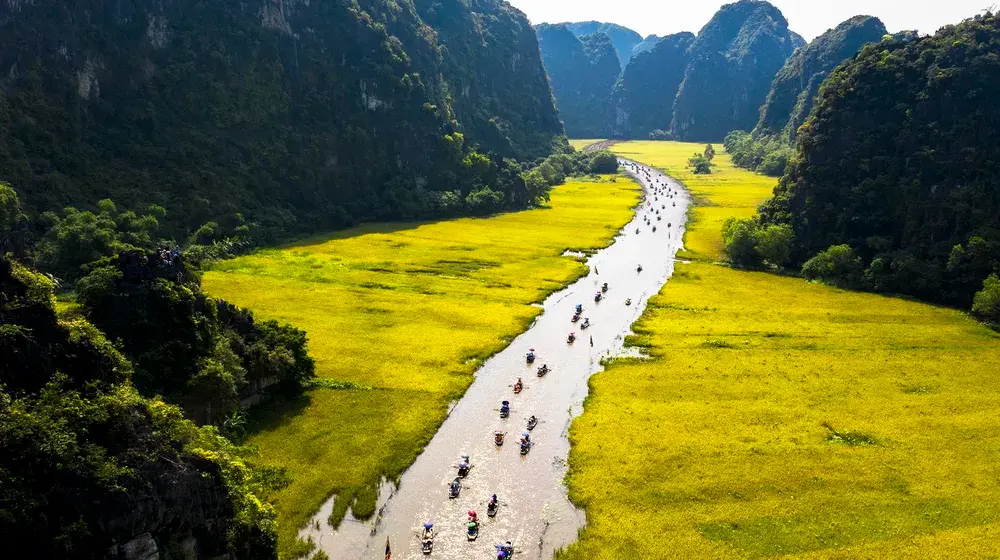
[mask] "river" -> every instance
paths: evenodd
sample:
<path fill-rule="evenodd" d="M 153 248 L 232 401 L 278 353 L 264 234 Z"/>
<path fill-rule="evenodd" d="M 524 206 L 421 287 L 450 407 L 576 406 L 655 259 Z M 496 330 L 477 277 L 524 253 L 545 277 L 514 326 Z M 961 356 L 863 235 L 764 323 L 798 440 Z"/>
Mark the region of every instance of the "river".
<path fill-rule="evenodd" d="M 622 159 L 627 171 L 642 183 L 645 194 L 635 216 L 608 247 L 589 257 L 590 274 L 544 300 L 544 313 L 508 347 L 485 362 L 476 374 L 475 380 L 413 465 L 404 473 L 398 486 L 383 484 L 377 521 L 360 522 L 349 516 L 335 532 L 325 523 L 335 497 L 324 506 L 300 536 L 310 536 L 334 560 L 383 559 L 386 537 L 390 540 L 394 560 L 422 558 L 419 536 L 424 522 L 434 522 L 436 533 L 431 558 L 456 560 L 496 558 L 494 544 L 512 541 L 519 560 L 551 558 L 554 551 L 574 541 L 586 515 L 569 502 L 564 481 L 569 450 L 568 431 L 572 419 L 581 413 L 590 375 L 601 370 L 600 358 L 625 354 L 624 338 L 643 311 L 649 297 L 657 293 L 673 272 L 676 254 L 681 246 L 689 196 L 676 181 L 651 168 Z M 473 466 L 457 499 L 448 499 L 448 485 L 456 476 L 456 464 L 462 455 L 469 455 Z M 531 434 L 533 445 L 527 456 L 520 456 L 518 441 L 531 414 L 540 420 Z M 477 510 L 483 524 L 477 541 L 469 542 L 466 537 L 467 510 Z M 592 326 L 585 331 L 570 321 L 576 304 L 582 304 Z M 498 495 L 501 506 L 495 519 L 486 517 L 486 503 L 493 493 Z M 501 419 L 498 411 L 502 400 L 510 400 L 510 418 Z M 610 287 L 602 302 L 595 304 L 594 295 L 606 281 Z M 503 447 L 494 445 L 494 429 L 508 432 Z M 525 355 L 533 347 L 538 355 L 533 367 L 526 364 Z M 541 363 L 553 370 L 542 378 L 534 374 Z M 511 387 L 520 376 L 525 390 L 515 395 Z M 572 330 L 578 337 L 574 344 L 567 344 L 567 336 Z"/>

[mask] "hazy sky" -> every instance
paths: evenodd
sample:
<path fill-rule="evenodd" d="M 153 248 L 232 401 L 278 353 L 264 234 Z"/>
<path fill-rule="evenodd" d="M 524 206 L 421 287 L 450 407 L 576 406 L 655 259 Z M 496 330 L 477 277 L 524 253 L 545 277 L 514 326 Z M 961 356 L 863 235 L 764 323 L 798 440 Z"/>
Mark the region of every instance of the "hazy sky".
<path fill-rule="evenodd" d="M 771 0 L 782 12 L 789 21 L 791 29 L 810 40 L 854 15 L 869 15 L 879 17 L 891 32 L 915 28 L 922 34 L 931 34 L 944 25 L 955 23 L 972 16 L 994 3 L 1000 4 L 999 0 Z M 724 2 L 716 0 L 507 0 L 513 5 L 527 14 L 532 23 L 597 20 L 616 23 L 633 29 L 645 36 L 649 34 L 663 35 L 683 31 L 698 32 Z"/>

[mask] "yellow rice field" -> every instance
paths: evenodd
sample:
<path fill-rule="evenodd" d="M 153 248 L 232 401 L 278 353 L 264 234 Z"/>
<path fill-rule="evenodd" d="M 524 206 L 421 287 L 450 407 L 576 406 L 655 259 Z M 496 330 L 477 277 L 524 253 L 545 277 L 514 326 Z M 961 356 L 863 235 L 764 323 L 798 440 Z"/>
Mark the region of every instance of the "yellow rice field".
<path fill-rule="evenodd" d="M 693 264 L 679 265 L 677 274 L 653 301 L 636 329 L 635 342 L 650 350 L 652 361 L 619 361 L 591 379 L 591 393 L 582 416 L 571 426 L 570 497 L 586 509 L 588 524 L 579 541 L 559 556 L 566 559 L 639 558 L 930 558 L 997 558 L 1000 554 L 1000 337 L 958 311 L 879 295 L 849 292 L 772 274 L 737 271 L 713 263 L 720 255 L 719 225 L 727 215 L 747 216 L 770 192 L 775 180 L 738 170 L 720 153 L 714 174 L 694 177 L 685 171 L 684 162 L 699 145 L 637 142 L 615 145 L 616 152 L 659 167 L 684 180 L 701 202 L 687 238 Z"/>
<path fill-rule="evenodd" d="M 352 383 L 343 389 L 318 389 L 257 419 L 251 439 L 265 463 L 286 467 L 293 482 L 273 497 L 279 516 L 279 544 L 283 557 L 291 556 L 297 531 L 330 495 L 338 494 L 334 518 L 341 517 L 352 501 L 355 514 L 371 514 L 375 508 L 376 486 L 382 477 L 395 478 L 410 464 L 443 420 L 447 403 L 464 393 L 478 364 L 524 330 L 540 310 L 530 305 L 572 281 L 587 270 L 577 259 L 561 256 L 567 250 L 590 251 L 605 246 L 628 220 L 639 195 L 636 184 L 625 178 L 606 177 L 600 181 L 572 181 L 554 189 L 549 207 L 487 218 L 416 224 L 376 224 L 219 263 L 204 274 L 203 284 L 209 293 L 253 310 L 258 318 L 284 320 L 306 331 L 319 378 Z"/>
<path fill-rule="evenodd" d="M 586 147 L 593 144 L 603 141 L 603 139 L 570 139 L 569 143 L 574 149 L 581 150 Z"/>

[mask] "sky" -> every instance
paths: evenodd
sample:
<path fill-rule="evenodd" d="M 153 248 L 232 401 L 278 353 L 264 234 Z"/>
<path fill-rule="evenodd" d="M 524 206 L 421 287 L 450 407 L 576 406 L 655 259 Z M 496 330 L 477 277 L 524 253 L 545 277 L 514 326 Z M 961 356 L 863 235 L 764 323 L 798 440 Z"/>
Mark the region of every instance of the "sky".
<path fill-rule="evenodd" d="M 854 15 L 868 15 L 880 18 L 890 32 L 915 29 L 922 34 L 932 34 L 942 26 L 959 22 L 980 12 L 992 4 L 1000 4 L 994 0 L 769 0 L 785 14 L 791 29 L 810 40 Z M 685 31 L 698 32 L 722 5 L 734 1 L 702 0 L 507 0 L 511 4 L 525 12 L 533 24 L 593 20 L 615 23 L 631 28 L 644 36 L 651 34 L 663 35 Z"/>

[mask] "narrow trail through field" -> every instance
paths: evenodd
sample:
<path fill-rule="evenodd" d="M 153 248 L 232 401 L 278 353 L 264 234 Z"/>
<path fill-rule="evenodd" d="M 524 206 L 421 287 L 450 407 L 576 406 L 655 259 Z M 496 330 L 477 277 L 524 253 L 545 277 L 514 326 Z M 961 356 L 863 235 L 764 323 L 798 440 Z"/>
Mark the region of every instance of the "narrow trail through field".
<path fill-rule="evenodd" d="M 336 496 L 322 508 L 301 536 L 310 536 L 330 557 L 340 560 L 384 558 L 384 544 L 389 537 L 394 558 L 423 558 L 419 541 L 423 523 L 433 521 L 436 532 L 432 557 L 448 559 L 495 558 L 495 544 L 512 541 L 520 559 L 552 558 L 554 551 L 573 541 L 586 516 L 569 502 L 563 481 L 569 452 L 568 429 L 572 419 L 580 413 L 588 390 L 588 378 L 601 369 L 601 358 L 625 354 L 624 339 L 645 308 L 648 298 L 657 293 L 673 272 L 676 253 L 681 248 L 689 196 L 679 183 L 652 168 L 622 159 L 627 171 L 641 183 L 646 193 L 632 221 L 619 233 L 612 245 L 594 254 L 588 261 L 591 273 L 545 300 L 543 313 L 528 330 L 479 368 L 476 379 L 413 465 L 403 475 L 398 488 L 384 483 L 379 500 L 379 513 L 375 522 L 360 522 L 349 516 L 335 532 L 325 522 Z M 469 455 L 473 466 L 456 499 L 448 498 L 448 485 L 456 476 L 456 464 L 462 455 Z M 532 414 L 540 420 L 531 434 L 533 445 L 528 455 L 520 456 L 518 440 Z M 467 511 L 477 510 L 483 526 L 476 542 L 466 540 Z M 486 517 L 486 505 L 491 494 L 498 494 L 501 505 L 497 517 Z M 589 330 L 569 321 L 577 304 L 583 304 L 582 317 L 591 321 Z M 510 418 L 501 419 L 498 411 L 502 400 L 510 401 Z M 493 434 L 496 429 L 508 433 L 503 446 L 495 446 Z M 552 370 L 545 377 L 536 377 L 536 369 L 546 363 Z M 533 365 L 527 365 L 525 357 L 531 347 L 538 357 Z M 610 287 L 601 302 L 594 301 L 604 282 Z M 516 395 L 511 388 L 520 376 L 525 390 Z M 569 332 L 577 333 L 576 343 L 566 343 Z"/>

